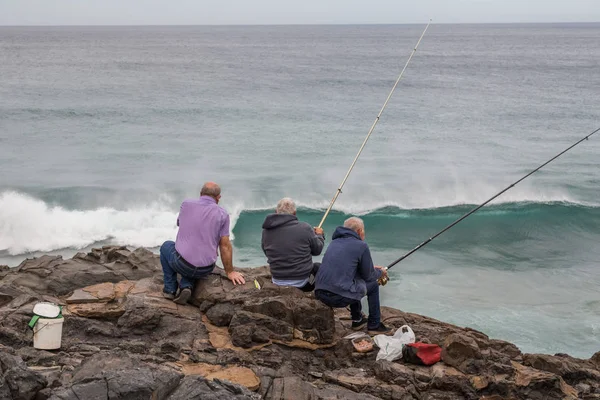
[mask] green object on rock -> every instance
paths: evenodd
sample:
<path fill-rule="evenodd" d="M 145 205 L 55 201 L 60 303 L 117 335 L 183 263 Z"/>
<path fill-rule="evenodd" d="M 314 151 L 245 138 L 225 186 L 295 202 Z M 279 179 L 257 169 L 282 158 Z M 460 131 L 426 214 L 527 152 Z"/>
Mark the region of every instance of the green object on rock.
<path fill-rule="evenodd" d="M 40 317 L 41 316 L 35 315 L 34 315 L 28 324 L 29 328 L 33 330 L 34 327 L 37 323 Z"/>

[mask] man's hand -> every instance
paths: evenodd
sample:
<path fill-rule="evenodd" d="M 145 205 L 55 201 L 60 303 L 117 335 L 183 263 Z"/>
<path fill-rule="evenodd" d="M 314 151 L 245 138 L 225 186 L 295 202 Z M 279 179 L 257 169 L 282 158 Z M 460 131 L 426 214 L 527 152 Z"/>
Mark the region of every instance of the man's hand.
<path fill-rule="evenodd" d="M 382 277 L 387 277 L 388 275 L 387 269 L 385 267 L 381 266 L 374 266 L 375 269 L 381 270 L 382 274 Z"/>
<path fill-rule="evenodd" d="M 324 233 L 323 229 L 318 227 L 314 227 L 314 230 L 317 235 L 323 235 Z"/>
<path fill-rule="evenodd" d="M 228 279 L 230 279 L 234 285 L 241 285 L 245 284 L 245 280 L 242 274 L 238 272 L 234 271 L 230 271 L 232 272 L 228 272 L 227 275 Z"/>

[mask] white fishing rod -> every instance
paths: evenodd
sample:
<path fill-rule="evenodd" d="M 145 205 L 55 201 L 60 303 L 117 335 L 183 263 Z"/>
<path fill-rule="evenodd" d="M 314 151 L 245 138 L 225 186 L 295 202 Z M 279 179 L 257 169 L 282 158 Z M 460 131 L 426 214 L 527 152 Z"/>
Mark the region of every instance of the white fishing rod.
<path fill-rule="evenodd" d="M 342 191 L 344 185 L 355 165 L 368 140 L 372 133 L 381 116 L 404 73 L 418 47 L 428 28 L 431 23 L 431 18 L 411 53 L 405 65 L 397 79 L 394 85 L 380 111 L 372 125 L 357 154 L 349 169 L 333 197 L 321 221 L 317 228 L 321 228 L 339 195 Z"/>

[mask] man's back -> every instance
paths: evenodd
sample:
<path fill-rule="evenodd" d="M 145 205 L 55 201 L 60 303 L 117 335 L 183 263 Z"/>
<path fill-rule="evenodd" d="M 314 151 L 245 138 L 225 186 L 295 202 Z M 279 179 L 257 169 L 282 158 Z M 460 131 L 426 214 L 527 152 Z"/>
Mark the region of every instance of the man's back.
<path fill-rule="evenodd" d="M 208 266 L 214 263 L 217 258 L 217 250 L 221 236 L 229 236 L 229 217 L 226 211 L 217 205 L 216 201 L 212 197 L 206 196 L 201 196 L 200 199 L 192 199 L 186 200 L 182 203 L 178 219 L 179 228 L 176 240 L 176 250 L 187 262 L 197 267 Z"/>
<path fill-rule="evenodd" d="M 313 266 L 312 256 L 321 254 L 324 243 L 324 237 L 315 234 L 313 228 L 307 223 L 298 221 L 296 215 L 286 214 L 269 214 L 263 224 L 262 247 L 270 267 L 272 276 L 277 279 L 300 279 L 307 278 L 311 273 Z"/>
<path fill-rule="evenodd" d="M 337 227 L 332 237 L 332 241 L 327 250 L 316 278 L 315 297 L 325 304 L 331 307 L 350 307 L 352 322 L 352 329 L 361 329 L 366 323 L 369 334 L 387 333 L 391 330 L 381 322 L 378 278 L 387 274 L 382 266 L 374 267 L 368 246 L 364 241 L 365 237 L 364 221 L 357 217 L 350 217 L 344 221 L 344 225 Z M 362 312 L 361 300 L 366 294 L 368 298 L 369 312 L 368 319 Z"/>
<path fill-rule="evenodd" d="M 316 283 L 315 290 L 325 290 L 346 297 L 360 299 L 366 294 L 366 286 L 365 281 L 377 280 L 378 276 L 373 267 L 373 264 L 368 246 L 365 242 L 361 240 L 357 233 L 348 228 L 338 227 L 332 237 L 332 241 L 329 246 L 324 256 L 318 273 L 316 277 Z"/>

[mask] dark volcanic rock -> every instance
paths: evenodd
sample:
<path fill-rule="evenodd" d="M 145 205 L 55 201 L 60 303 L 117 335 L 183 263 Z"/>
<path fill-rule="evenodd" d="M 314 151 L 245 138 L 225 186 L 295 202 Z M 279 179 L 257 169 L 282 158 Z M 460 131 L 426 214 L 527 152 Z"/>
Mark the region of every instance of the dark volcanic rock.
<path fill-rule="evenodd" d="M 84 362 L 74 375 L 72 384 L 69 388 L 55 394 L 51 399 L 71 400 L 105 398 L 119 400 L 149 399 L 164 400 L 178 385 L 182 375 L 169 368 L 161 367 L 137 361 L 129 357 L 121 357 L 97 355 Z"/>
<path fill-rule="evenodd" d="M 151 276 L 161 270 L 159 261 L 157 256 L 148 250 L 141 248 L 131 252 L 123 247 L 109 247 L 94 249 L 83 258 L 76 258 L 64 261 L 61 256 L 44 256 L 23 261 L 19 266 L 5 276 L 0 287 L 0 292 L 4 292 L 3 286 L 10 286 L 22 288 L 38 294 L 64 295 L 76 289 L 104 282 L 117 282 L 128 279 L 136 280 Z M 121 253 L 119 258 L 109 255 L 115 253 L 115 248 Z"/>
<path fill-rule="evenodd" d="M 449 324 L 423 316 L 382 306 L 382 319 L 394 329 L 406 324 L 412 327 L 418 340 L 443 346 L 443 361 L 432 366 L 418 366 L 397 362 L 375 361 L 377 350 L 367 353 L 357 353 L 350 342 L 341 338 L 351 331 L 348 309 L 330 309 L 315 299 L 313 294 L 273 285 L 266 267 L 244 270 L 248 284 L 234 287 L 219 269 L 195 286 L 193 305 L 178 305 L 162 296 L 162 277 L 157 256 L 141 248 L 132 252 L 123 247 L 107 247 L 76 255 L 72 260 L 47 256 L 25 261 L 16 269 L 0 272 L 0 399 L 72 400 L 93 399 L 259 399 L 392 399 L 411 400 L 478 399 L 483 400 L 600 398 L 600 351 L 587 361 L 563 355 L 523 354 L 511 343 L 490 338 L 482 332 Z M 62 305 L 64 318 L 62 348 L 54 352 L 32 349 L 32 332 L 26 326 L 37 301 L 51 301 Z"/>
<path fill-rule="evenodd" d="M 218 381 L 210 381 L 200 376 L 187 376 L 182 381 L 175 391 L 166 399 L 171 400 L 226 400 L 231 399 L 248 400 L 261 399 L 259 396 L 242 387 L 225 382 Z"/>
<path fill-rule="evenodd" d="M 0 398 L 4 399 L 23 400 L 29 400 L 34 399 L 37 393 L 47 385 L 46 379 L 40 374 L 29 370 L 21 358 L 12 355 L 4 352 L 0 351 Z"/>
<path fill-rule="evenodd" d="M 261 314 L 244 311 L 237 311 L 233 317 L 229 328 L 234 344 L 244 347 L 251 347 L 253 342 L 260 343 L 264 343 L 270 339 L 274 339 L 284 341 L 291 341 L 293 338 L 293 327 L 284 321 Z"/>
<path fill-rule="evenodd" d="M 236 310 L 235 306 L 229 303 L 222 303 L 211 306 L 206 313 L 207 318 L 215 325 L 220 327 L 223 326 L 229 326 L 232 318 Z"/>
<path fill-rule="evenodd" d="M 584 388 L 590 387 L 589 391 L 598 391 L 600 394 L 600 374 L 593 360 L 584 360 L 578 359 L 568 356 L 556 356 L 540 354 L 525 354 L 523 357 L 523 364 L 541 371 L 549 372 L 557 375 L 563 378 L 565 382 L 572 386 L 583 385 Z"/>
<path fill-rule="evenodd" d="M 160 323 L 163 313 L 163 311 L 159 308 L 146 306 L 143 299 L 134 297 L 128 300 L 128 307 L 124 314 L 117 320 L 117 326 L 123 330 L 128 330 L 136 334 L 146 334 L 156 329 Z"/>
<path fill-rule="evenodd" d="M 41 366 L 52 366 L 56 364 L 60 356 L 57 354 L 49 351 L 41 350 L 36 349 L 32 347 L 24 347 L 19 349 L 16 353 L 21 359 L 27 363 L 34 365 Z"/>
<path fill-rule="evenodd" d="M 266 315 L 285 323 L 295 330 L 295 337 L 312 343 L 321 344 L 331 343 L 334 338 L 334 333 L 335 329 L 332 309 L 319 301 L 307 296 L 301 295 L 297 296 L 280 296 L 265 298 L 249 298 L 244 302 L 243 309 L 255 313 Z M 299 290 L 293 289 L 294 294 L 298 294 Z M 288 289 L 288 293 L 292 290 Z"/>
<path fill-rule="evenodd" d="M 266 338 L 287 341 L 298 339 L 317 344 L 329 344 L 335 341 L 335 322 L 333 310 L 314 298 L 311 294 L 306 294 L 295 288 L 281 287 L 271 284 L 267 269 L 263 267 L 245 271 L 247 284 L 234 286 L 221 273 L 215 273 L 202 280 L 196 285 L 193 302 L 203 308 L 216 304 L 207 310 L 207 316 L 216 326 L 225 326 L 230 314 L 233 316 L 230 322 L 230 329 L 242 325 L 236 318 L 237 313 L 244 311 L 257 315 L 265 316 L 269 318 L 260 317 L 260 322 L 247 322 L 250 326 L 245 329 L 237 329 L 235 337 L 238 343 L 260 343 Z M 250 340 L 248 331 L 257 331 L 255 340 Z M 257 289 L 254 284 L 255 279 L 261 284 L 261 290 Z"/>
<path fill-rule="evenodd" d="M 518 347 L 511 343 L 505 341 L 492 339 L 488 341 L 489 348 L 497 352 L 506 355 L 509 359 L 514 360 L 518 360 L 521 358 L 522 354 Z"/>
<path fill-rule="evenodd" d="M 590 359 L 590 361 L 594 363 L 597 366 L 595 367 L 600 367 L 600 351 L 597 351 Z"/>
<path fill-rule="evenodd" d="M 515 381 L 516 391 L 520 398 L 531 399 L 577 399 L 577 391 L 573 388 L 566 384 L 560 376 L 550 373 L 523 366 L 515 363 L 516 370 Z"/>
<path fill-rule="evenodd" d="M 445 363 L 456 368 L 464 373 L 471 372 L 477 372 L 478 364 L 475 364 L 477 360 L 482 358 L 481 352 L 476 340 L 469 336 L 457 334 L 452 334 L 446 338 L 444 343 L 441 357 L 444 362 Z"/>
<path fill-rule="evenodd" d="M 269 391 L 266 396 L 266 398 L 274 400 L 311 400 L 316 399 L 315 388 L 311 385 L 298 377 L 287 377 L 283 378 L 275 378 L 272 383 Z"/>

